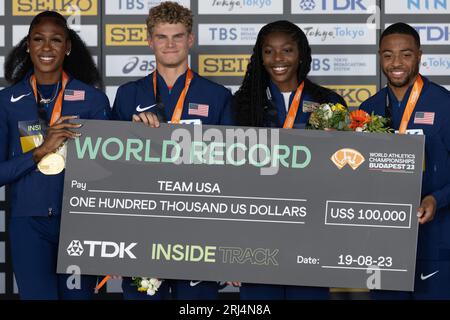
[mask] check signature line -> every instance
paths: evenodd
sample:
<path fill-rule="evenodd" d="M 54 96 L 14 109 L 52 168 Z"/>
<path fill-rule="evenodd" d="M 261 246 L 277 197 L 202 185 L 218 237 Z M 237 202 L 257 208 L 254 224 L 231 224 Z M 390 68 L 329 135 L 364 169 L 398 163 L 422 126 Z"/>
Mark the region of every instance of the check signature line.
<path fill-rule="evenodd" d="M 160 218 L 184 219 L 205 220 L 217 220 L 221 221 L 248 222 L 254 222 L 273 223 L 296 224 L 305 224 L 305 222 L 299 221 L 285 221 L 263 220 L 241 219 L 219 218 L 192 217 L 174 216 L 157 215 L 139 214 L 133 214 L 111 213 L 96 212 L 74 211 L 69 211 L 70 214 L 98 215 L 113 216 L 132 216 L 137 217 Z"/>

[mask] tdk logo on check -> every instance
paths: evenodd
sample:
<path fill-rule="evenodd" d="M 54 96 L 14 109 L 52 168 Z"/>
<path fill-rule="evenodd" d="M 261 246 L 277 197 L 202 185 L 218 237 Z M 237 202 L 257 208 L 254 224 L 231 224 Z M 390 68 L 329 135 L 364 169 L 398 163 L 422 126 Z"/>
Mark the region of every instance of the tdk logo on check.
<path fill-rule="evenodd" d="M 93 241 L 89 240 L 83 241 L 83 244 L 78 240 L 72 240 L 67 249 L 68 255 L 77 257 L 82 255 L 85 251 L 83 246 L 84 245 L 88 251 L 89 257 L 116 258 L 124 259 L 126 254 L 126 256 L 132 259 L 136 259 L 136 256 L 132 253 L 131 249 L 135 247 L 138 243 L 132 243 L 128 245 L 124 242 L 117 243 L 108 241 Z"/>

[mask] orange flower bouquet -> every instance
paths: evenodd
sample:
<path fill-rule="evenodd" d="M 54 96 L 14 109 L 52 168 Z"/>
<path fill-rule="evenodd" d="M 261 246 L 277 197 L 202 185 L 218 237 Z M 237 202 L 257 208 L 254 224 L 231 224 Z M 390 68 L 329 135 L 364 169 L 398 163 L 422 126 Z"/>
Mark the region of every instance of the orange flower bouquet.
<path fill-rule="evenodd" d="M 383 133 L 392 132 L 393 130 L 387 126 L 388 119 L 381 116 L 376 115 L 372 112 L 371 116 L 366 112 L 362 110 L 355 110 L 350 113 L 349 116 L 351 122 L 348 126 L 351 130 L 359 132 L 379 132 Z"/>
<path fill-rule="evenodd" d="M 308 129 L 325 130 L 354 131 L 359 132 L 392 132 L 393 130 L 388 127 L 388 119 L 374 114 L 375 113 L 369 114 L 362 110 L 355 110 L 349 113 L 348 109 L 339 103 L 335 104 L 327 103 L 329 104 L 323 104 L 318 107 L 311 113 L 307 127 Z"/>

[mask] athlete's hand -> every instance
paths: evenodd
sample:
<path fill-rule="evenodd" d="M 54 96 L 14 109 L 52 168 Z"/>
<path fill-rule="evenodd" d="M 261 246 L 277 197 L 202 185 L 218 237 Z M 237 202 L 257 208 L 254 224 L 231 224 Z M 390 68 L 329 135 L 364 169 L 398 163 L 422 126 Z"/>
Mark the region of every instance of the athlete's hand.
<path fill-rule="evenodd" d="M 240 287 L 241 286 L 241 282 L 239 282 L 227 281 L 226 284 L 232 286 L 236 287 Z"/>
<path fill-rule="evenodd" d="M 427 195 L 429 196 L 424 197 L 418 210 L 417 216 L 420 224 L 424 224 L 432 220 L 433 220 L 435 214 L 436 208 L 436 199 L 431 195 Z"/>
<path fill-rule="evenodd" d="M 36 164 L 46 155 L 53 152 L 57 149 L 68 139 L 73 139 L 78 137 L 82 134 L 69 130 L 80 128 L 83 124 L 70 123 L 67 121 L 80 118 L 77 116 L 62 116 L 50 127 L 47 130 L 42 145 L 33 150 L 33 158 Z"/>
<path fill-rule="evenodd" d="M 133 122 L 142 122 L 146 125 L 150 127 L 157 128 L 160 126 L 160 123 L 157 117 L 154 113 L 148 112 L 142 112 L 138 114 L 133 114 L 132 119 Z"/>

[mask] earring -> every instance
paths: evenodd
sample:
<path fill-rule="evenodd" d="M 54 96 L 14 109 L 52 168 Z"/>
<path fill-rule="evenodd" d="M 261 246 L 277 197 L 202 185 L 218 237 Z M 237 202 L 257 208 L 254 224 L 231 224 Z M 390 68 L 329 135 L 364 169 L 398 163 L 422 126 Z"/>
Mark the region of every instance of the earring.
<path fill-rule="evenodd" d="M 71 51 L 69 51 L 65 54 L 68 56 L 70 55 Z"/>
<path fill-rule="evenodd" d="M 28 47 L 26 50 L 27 54 L 28 53 L 30 52 Z"/>

